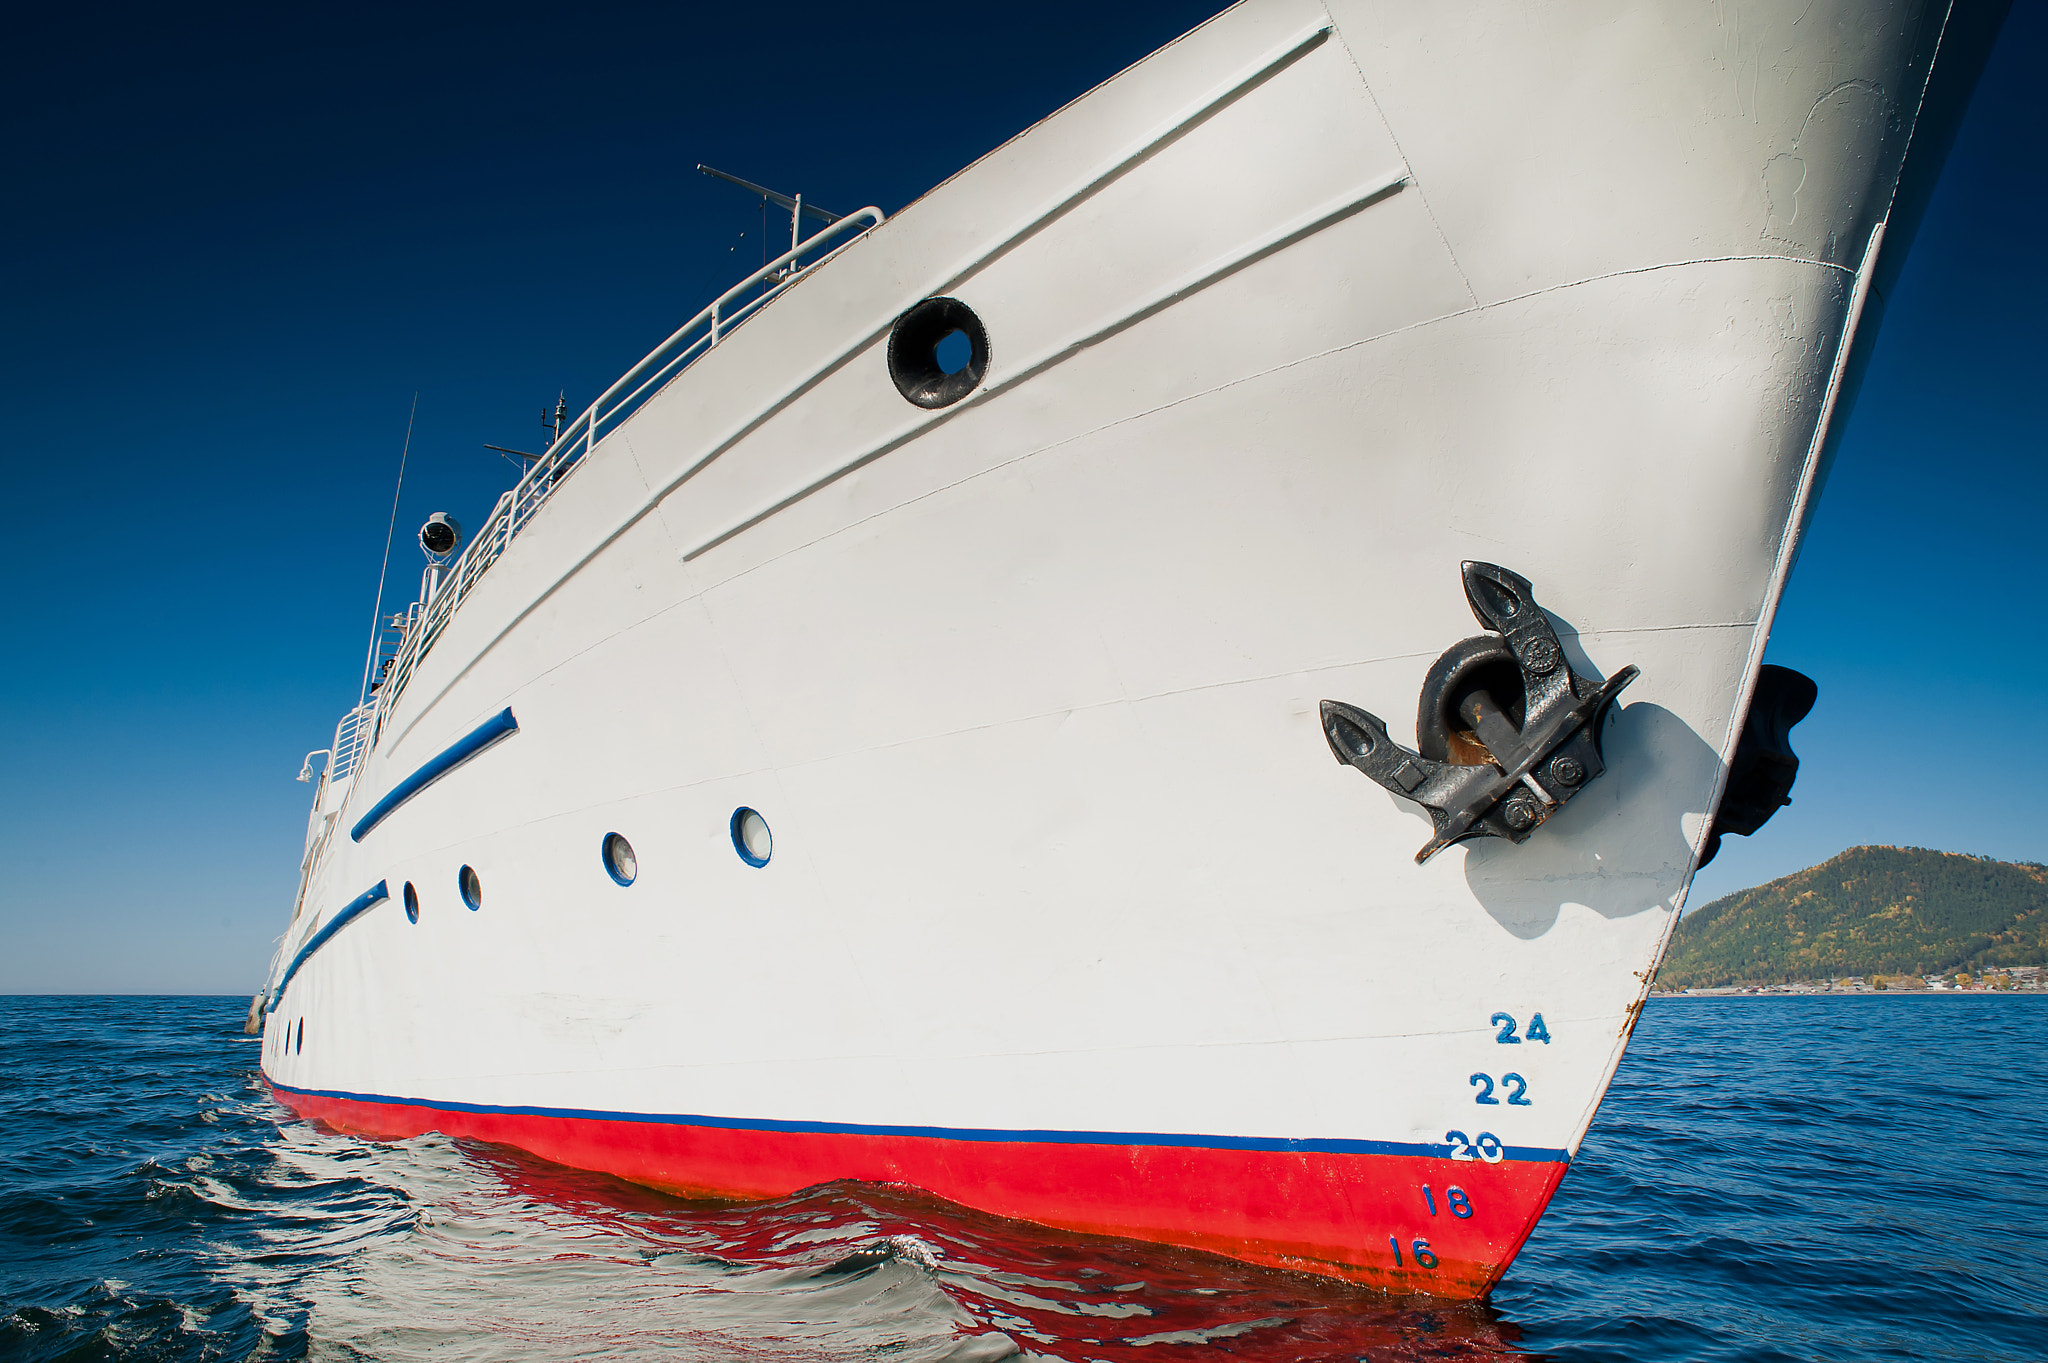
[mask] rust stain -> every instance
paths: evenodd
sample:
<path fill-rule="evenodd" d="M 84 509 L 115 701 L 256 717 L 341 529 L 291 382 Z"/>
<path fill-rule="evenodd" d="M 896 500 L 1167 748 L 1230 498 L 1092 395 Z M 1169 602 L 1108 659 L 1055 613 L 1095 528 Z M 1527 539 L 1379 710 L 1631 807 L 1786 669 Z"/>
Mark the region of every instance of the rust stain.
<path fill-rule="evenodd" d="M 1639 1019 L 1647 999 L 1647 993 L 1637 999 L 1627 1010 L 1625 1021 L 1619 1035 L 1624 1040 L 1630 1039 Z"/>
<path fill-rule="evenodd" d="M 1631 972 L 1642 982 L 1642 988 L 1637 999 L 1629 1006 L 1619 1036 L 1625 1041 L 1631 1039 L 1649 995 L 1660 966 L 1661 962 L 1643 971 Z"/>
<path fill-rule="evenodd" d="M 1452 728 L 1447 736 L 1447 760 L 1460 765 L 1488 765 L 1500 767 L 1489 748 L 1471 730 Z"/>

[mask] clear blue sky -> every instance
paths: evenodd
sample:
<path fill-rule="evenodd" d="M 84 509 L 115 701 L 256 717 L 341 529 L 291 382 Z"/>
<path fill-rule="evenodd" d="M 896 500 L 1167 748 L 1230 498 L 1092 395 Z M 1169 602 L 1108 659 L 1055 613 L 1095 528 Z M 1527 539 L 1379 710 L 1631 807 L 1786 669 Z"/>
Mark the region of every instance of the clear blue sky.
<path fill-rule="evenodd" d="M 253 992 L 290 906 L 309 790 L 291 778 L 355 696 L 407 406 L 421 394 L 392 589 L 409 601 L 420 565 L 404 538 L 433 509 L 476 521 L 514 474 L 482 441 L 534 449 L 539 409 L 563 388 L 576 409 L 761 252 L 754 202 L 691 172 L 699 159 L 843 210 L 872 202 L 892 211 L 981 153 L 1206 16 L 1215 4 L 1043 0 L 1031 6 L 376 8 L 44 8 L 10 17 L 8 78 L 0 87 L 0 391 L 7 415 L 0 541 L 8 646 L 0 690 L 0 991 Z M 1694 902 L 1805 866 L 1861 841 L 1902 842 L 2011 858 L 2048 859 L 2037 754 L 2048 749 L 2048 658 L 2039 606 L 2048 483 L 2037 424 L 2044 353 L 2044 122 L 2034 80 L 2048 46 L 2041 0 L 2023 0 L 2008 23 L 1888 316 L 1880 346 L 1769 653 L 1817 677 L 1822 700 L 1797 737 L 1805 763 L 1794 805 L 1754 839 L 1729 839 Z"/>

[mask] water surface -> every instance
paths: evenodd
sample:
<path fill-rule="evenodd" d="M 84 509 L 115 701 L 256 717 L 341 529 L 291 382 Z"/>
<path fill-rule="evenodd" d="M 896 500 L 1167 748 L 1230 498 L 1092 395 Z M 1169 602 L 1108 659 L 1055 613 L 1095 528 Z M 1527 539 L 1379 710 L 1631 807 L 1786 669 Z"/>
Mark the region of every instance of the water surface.
<path fill-rule="evenodd" d="M 1543 1223 L 1489 1304 L 1464 1307 L 1395 1298 L 1199 1254 L 1002 1222 L 896 1187 L 841 1183 L 750 1206 L 689 1203 L 502 1149 L 435 1136 L 378 1144 L 321 1131 L 270 1102 L 255 1074 L 256 1046 L 239 1034 L 244 1001 L 218 998 L 0 998 L 0 1358 L 505 1360 L 530 1358 L 986 1361 L 1019 1355 L 1065 1360 L 1746 1359 L 2048 1359 L 2048 1190 L 2041 1176 L 2048 998 L 1873 998 L 1653 1001 L 1590 1136 Z"/>

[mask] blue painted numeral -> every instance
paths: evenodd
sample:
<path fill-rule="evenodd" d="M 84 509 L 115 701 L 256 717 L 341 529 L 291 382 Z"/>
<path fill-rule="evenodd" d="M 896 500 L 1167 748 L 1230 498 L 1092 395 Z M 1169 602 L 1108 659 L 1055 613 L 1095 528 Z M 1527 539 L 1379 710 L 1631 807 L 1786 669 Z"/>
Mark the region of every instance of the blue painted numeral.
<path fill-rule="evenodd" d="M 1472 1207 L 1468 1196 L 1462 1188 L 1453 1185 L 1447 1191 L 1447 1201 L 1453 1216 L 1462 1219 L 1469 1219 L 1472 1214 Z"/>
<path fill-rule="evenodd" d="M 1390 1246 L 1392 1247 L 1397 1267 L 1403 1266 L 1402 1254 L 1397 1237 L 1390 1236 Z"/>
<path fill-rule="evenodd" d="M 1508 1090 L 1507 1103 L 1514 1106 L 1529 1106 L 1533 1103 L 1526 1095 L 1528 1085 L 1526 1079 L 1519 1074 L 1510 1072 L 1503 1075 L 1500 1081 L 1501 1085 Z M 1480 1090 L 1475 1096 L 1475 1105 L 1499 1105 L 1500 1100 L 1494 1097 L 1495 1081 L 1485 1074 L 1475 1073 L 1469 1077 L 1470 1084 Z"/>
<path fill-rule="evenodd" d="M 1539 1013 L 1532 1017 L 1527 1032 L 1527 1038 L 1531 1041 L 1538 1041 L 1548 1044 L 1552 1039 L 1541 1014 Z"/>
<path fill-rule="evenodd" d="M 1430 1185 L 1424 1184 L 1422 1189 L 1429 1214 L 1434 1217 L 1439 1214 L 1437 1208 Z"/>
<path fill-rule="evenodd" d="M 1499 1044 L 1521 1044 L 1522 1038 L 1515 1034 L 1517 1025 L 1516 1020 L 1510 1015 L 1503 1012 L 1495 1012 L 1490 1019 L 1490 1025 L 1496 1025 L 1501 1029 L 1496 1039 Z"/>
<path fill-rule="evenodd" d="M 1433 1253 L 1427 1240 L 1417 1238 L 1412 1243 L 1412 1248 L 1416 1262 L 1421 1267 L 1427 1269 L 1433 1269 L 1438 1266 L 1439 1261 Z"/>

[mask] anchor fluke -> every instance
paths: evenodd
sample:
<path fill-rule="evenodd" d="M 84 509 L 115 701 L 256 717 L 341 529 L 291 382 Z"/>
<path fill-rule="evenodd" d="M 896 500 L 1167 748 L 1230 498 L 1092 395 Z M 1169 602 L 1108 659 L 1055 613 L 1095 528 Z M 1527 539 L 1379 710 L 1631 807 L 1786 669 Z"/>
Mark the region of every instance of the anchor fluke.
<path fill-rule="evenodd" d="M 1573 672 L 1528 580 L 1498 565 L 1469 561 L 1461 567 L 1468 601 L 1478 622 L 1495 632 L 1454 644 L 1431 668 L 1424 685 L 1418 716 L 1418 751 L 1395 742 L 1377 716 L 1341 701 L 1321 701 L 1322 726 L 1332 754 L 1396 795 L 1420 805 L 1431 817 L 1435 835 L 1415 856 L 1419 864 L 1452 843 L 1490 836 L 1520 843 L 1604 770 L 1600 725 L 1618 693 L 1639 675 L 1631 664 L 1601 684 Z"/>

